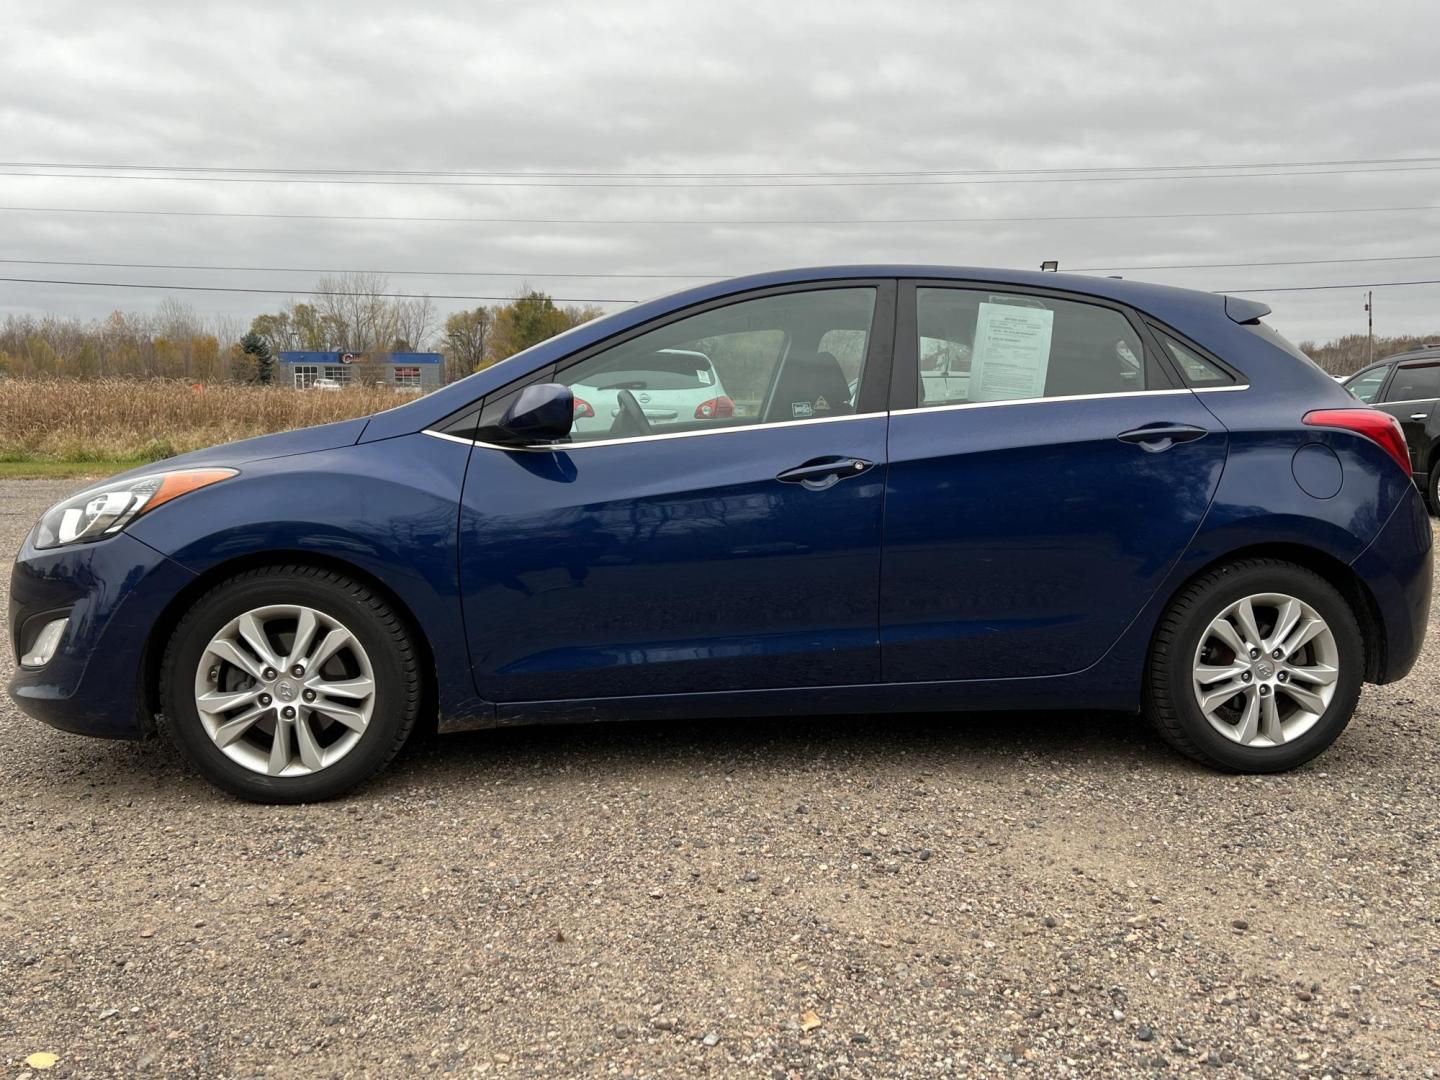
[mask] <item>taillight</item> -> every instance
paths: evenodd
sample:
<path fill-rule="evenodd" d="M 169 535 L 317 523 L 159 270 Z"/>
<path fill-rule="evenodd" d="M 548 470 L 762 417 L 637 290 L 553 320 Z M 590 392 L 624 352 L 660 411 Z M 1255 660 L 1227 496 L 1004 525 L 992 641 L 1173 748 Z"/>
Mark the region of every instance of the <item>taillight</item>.
<path fill-rule="evenodd" d="M 1412 476 L 1413 471 L 1403 430 L 1398 420 L 1386 412 L 1369 408 L 1315 410 L 1304 415 L 1303 422 L 1307 425 L 1345 429 L 1365 436 L 1386 450 L 1403 469 L 1407 477 Z"/>
<path fill-rule="evenodd" d="M 573 417 L 576 419 L 594 417 L 596 414 L 592 405 L 587 401 L 577 396 L 574 399 L 574 410 Z"/>
<path fill-rule="evenodd" d="M 699 419 L 732 418 L 735 414 L 735 406 L 733 401 L 729 396 L 722 395 L 708 400 L 695 407 L 694 418 Z"/>

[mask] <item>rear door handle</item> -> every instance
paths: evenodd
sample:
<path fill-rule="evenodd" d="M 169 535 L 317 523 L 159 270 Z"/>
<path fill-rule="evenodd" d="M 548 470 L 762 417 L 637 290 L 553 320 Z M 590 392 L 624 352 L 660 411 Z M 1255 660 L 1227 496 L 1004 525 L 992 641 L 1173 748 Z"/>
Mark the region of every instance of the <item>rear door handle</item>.
<path fill-rule="evenodd" d="M 1412 421 L 1421 421 L 1427 419 L 1430 413 L 1421 412 L 1423 413 L 1414 413 L 1409 416 Z"/>
<path fill-rule="evenodd" d="M 798 483 L 813 490 L 828 488 L 842 479 L 862 474 L 872 468 L 874 463 L 867 460 L 853 457 L 838 457 L 831 456 L 816 459 L 779 473 L 775 479 L 787 483 Z"/>
<path fill-rule="evenodd" d="M 1190 425 L 1159 422 L 1121 432 L 1117 437 L 1122 441 L 1138 444 L 1148 452 L 1161 452 L 1176 444 L 1197 440 L 1209 434 L 1207 429 Z"/>

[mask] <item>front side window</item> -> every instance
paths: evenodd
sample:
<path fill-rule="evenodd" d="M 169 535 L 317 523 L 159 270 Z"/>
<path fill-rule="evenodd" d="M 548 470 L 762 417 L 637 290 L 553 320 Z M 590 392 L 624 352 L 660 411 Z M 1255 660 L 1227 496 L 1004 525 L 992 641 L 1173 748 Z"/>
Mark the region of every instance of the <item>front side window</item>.
<path fill-rule="evenodd" d="M 1391 402 L 1424 400 L 1440 398 L 1440 362 L 1415 365 L 1402 365 L 1397 368 L 1393 379 L 1385 395 L 1385 400 Z"/>
<path fill-rule="evenodd" d="M 1345 384 L 1347 390 L 1360 401 L 1366 404 L 1371 404 L 1375 402 L 1389 372 L 1390 368 L 1386 366 L 1364 373 Z"/>
<path fill-rule="evenodd" d="M 1135 391 L 1148 388 L 1143 345 L 1130 321 L 1117 310 L 1083 302 L 970 289 L 920 287 L 916 291 L 919 404 L 933 406 Z"/>
<path fill-rule="evenodd" d="M 876 292 L 871 286 L 775 294 L 704 311 L 639 335 L 560 370 L 554 380 L 571 388 L 575 399 L 574 442 L 686 432 L 850 415 L 869 344 Z"/>

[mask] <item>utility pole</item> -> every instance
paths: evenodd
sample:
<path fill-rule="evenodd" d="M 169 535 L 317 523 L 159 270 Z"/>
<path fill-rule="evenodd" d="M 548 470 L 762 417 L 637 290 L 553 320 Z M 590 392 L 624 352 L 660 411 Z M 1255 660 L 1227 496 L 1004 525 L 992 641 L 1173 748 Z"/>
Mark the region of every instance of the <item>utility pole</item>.
<path fill-rule="evenodd" d="M 1367 365 L 1373 362 L 1374 356 L 1373 311 L 1373 290 L 1367 292 L 1366 297 L 1365 310 L 1367 314 Z"/>

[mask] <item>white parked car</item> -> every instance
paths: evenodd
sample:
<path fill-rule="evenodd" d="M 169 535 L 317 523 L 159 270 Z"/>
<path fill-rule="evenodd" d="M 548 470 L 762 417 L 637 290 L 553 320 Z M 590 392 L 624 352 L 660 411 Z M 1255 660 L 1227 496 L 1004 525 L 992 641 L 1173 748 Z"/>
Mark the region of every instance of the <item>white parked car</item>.
<path fill-rule="evenodd" d="M 699 351 L 665 348 L 638 357 L 618 348 L 613 362 L 587 372 L 586 381 L 573 384 L 575 415 L 573 432 L 590 434 L 611 431 L 620 413 L 620 393 L 629 390 L 644 413 L 647 421 L 657 429 L 688 422 L 721 419 L 735 416 L 735 406 L 720 381 L 708 356 Z"/>
<path fill-rule="evenodd" d="M 312 382 L 310 388 L 314 390 L 326 390 L 337 391 L 342 389 L 342 385 L 338 380 L 330 378 L 319 377 Z"/>

